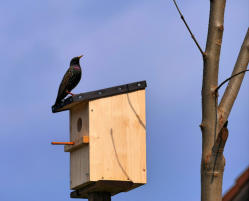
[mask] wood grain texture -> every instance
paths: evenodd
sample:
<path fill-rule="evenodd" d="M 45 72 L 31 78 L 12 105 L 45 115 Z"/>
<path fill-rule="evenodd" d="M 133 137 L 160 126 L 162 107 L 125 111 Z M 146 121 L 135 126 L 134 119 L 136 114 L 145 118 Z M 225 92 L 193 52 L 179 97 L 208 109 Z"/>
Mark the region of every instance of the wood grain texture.
<path fill-rule="evenodd" d="M 85 197 L 89 192 L 96 191 L 102 192 L 107 190 L 111 193 L 114 194 L 134 188 L 146 183 L 146 130 L 145 107 L 145 90 L 139 90 L 137 91 L 89 101 L 88 103 L 83 102 L 70 109 L 70 141 L 75 142 L 75 145 L 66 145 L 64 150 L 70 152 L 70 167 L 71 189 L 78 191 L 84 189 L 83 194 L 79 196 Z M 120 184 L 116 188 L 117 182 Z M 76 197 L 79 195 L 76 192 Z"/>
<path fill-rule="evenodd" d="M 89 145 L 86 145 L 72 152 L 70 152 L 70 176 L 71 180 L 70 183 L 70 187 L 71 189 L 75 189 L 79 188 L 82 184 L 89 182 Z M 76 141 L 84 136 L 89 136 L 89 125 L 88 112 L 88 108 L 89 108 L 87 103 L 82 103 L 77 105 L 70 110 L 70 141 Z M 82 127 L 79 131 L 78 129 L 78 121 L 80 117 L 82 121 Z"/>
<path fill-rule="evenodd" d="M 130 181 L 134 183 L 146 183 L 146 131 L 145 127 L 146 123 L 145 118 L 145 90 L 141 90 L 130 93 L 114 96 L 91 101 L 89 103 L 89 111 L 90 155 L 90 181 L 107 180 Z"/>

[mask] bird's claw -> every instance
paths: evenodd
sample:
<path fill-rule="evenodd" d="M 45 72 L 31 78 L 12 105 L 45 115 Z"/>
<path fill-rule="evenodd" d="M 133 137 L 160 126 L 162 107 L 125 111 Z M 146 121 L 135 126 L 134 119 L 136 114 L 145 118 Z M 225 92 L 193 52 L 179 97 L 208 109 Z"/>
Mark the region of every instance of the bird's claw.
<path fill-rule="evenodd" d="M 68 91 L 66 91 L 67 94 L 71 94 L 70 95 L 74 96 L 76 95 Z"/>

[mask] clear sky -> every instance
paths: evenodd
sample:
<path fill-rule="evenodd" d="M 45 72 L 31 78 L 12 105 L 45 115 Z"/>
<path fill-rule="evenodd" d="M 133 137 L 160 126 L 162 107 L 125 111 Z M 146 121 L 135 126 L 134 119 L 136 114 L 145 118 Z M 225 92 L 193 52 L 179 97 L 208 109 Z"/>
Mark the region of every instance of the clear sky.
<path fill-rule="evenodd" d="M 148 184 L 127 193 L 122 193 L 113 197 L 113 201 L 151 201 L 155 200 L 168 201 L 200 201 L 200 180 L 201 134 L 199 127 L 201 120 L 201 104 L 202 58 L 181 20 L 171 0 L 131 0 L 121 1 L 107 0 L 103 1 L 91 0 L 45 0 L 41 1 L 25 0 L 0 1 L 0 62 L 1 66 L 0 81 L 1 96 L 0 101 L 0 142 L 0 201 L 70 201 L 69 176 L 69 154 L 63 152 L 63 147 L 51 146 L 50 141 L 67 141 L 69 135 L 68 112 L 52 114 L 51 107 L 55 100 L 59 84 L 67 68 L 72 57 L 84 54 L 82 61 L 83 75 L 81 82 L 73 92 L 77 93 L 89 91 L 147 79 L 146 99 L 147 105 L 147 150 Z M 231 113 L 229 127 L 230 133 L 225 151 L 226 163 L 224 178 L 224 192 L 230 188 L 236 177 L 249 165 L 249 123 L 249 75 L 246 75 L 237 100 Z M 226 3 L 225 26 L 221 60 L 219 82 L 230 76 L 248 26 L 248 0 L 229 1 Z M 179 5 L 203 49 L 205 45 L 209 12 L 209 1 L 179 1 Z"/>

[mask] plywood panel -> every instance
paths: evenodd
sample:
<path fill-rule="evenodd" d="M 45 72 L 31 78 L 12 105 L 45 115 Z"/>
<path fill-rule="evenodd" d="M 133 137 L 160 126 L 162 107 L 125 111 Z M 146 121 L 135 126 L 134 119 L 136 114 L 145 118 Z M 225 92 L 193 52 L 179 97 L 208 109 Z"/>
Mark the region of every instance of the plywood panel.
<path fill-rule="evenodd" d="M 89 181 L 89 145 L 87 144 L 78 149 L 71 152 L 70 153 L 70 177 L 71 179 L 70 184 L 70 188 L 72 189 L 76 189 L 82 184 Z M 87 103 L 81 103 L 71 109 L 70 112 L 70 140 L 73 141 L 77 141 L 83 138 L 81 137 L 83 136 L 89 136 L 89 132 L 88 105 Z"/>
<path fill-rule="evenodd" d="M 90 141 L 89 145 L 90 151 L 90 181 L 108 180 L 131 181 L 135 183 L 146 183 L 146 135 L 145 104 L 145 89 L 133 92 L 114 96 L 91 101 L 89 103 L 89 118 L 90 120 L 89 125 Z"/>

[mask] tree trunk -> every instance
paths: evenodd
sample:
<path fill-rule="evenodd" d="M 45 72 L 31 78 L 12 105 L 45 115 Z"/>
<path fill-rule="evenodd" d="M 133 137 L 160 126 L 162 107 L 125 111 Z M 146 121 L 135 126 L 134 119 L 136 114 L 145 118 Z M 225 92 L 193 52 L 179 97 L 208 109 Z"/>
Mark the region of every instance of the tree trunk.
<path fill-rule="evenodd" d="M 222 41 L 223 32 L 224 26 L 224 16 L 225 6 L 226 0 L 210 0 L 210 11 L 208 33 L 205 54 L 203 58 L 204 62 L 203 76 L 202 95 L 202 121 L 201 125 L 202 135 L 202 150 L 201 173 L 201 201 L 221 201 L 222 197 L 222 188 L 223 172 L 225 164 L 224 158 L 219 155 L 217 158 L 212 150 L 216 140 L 217 106 L 217 95 L 215 94 L 215 90 L 218 84 L 218 75 L 220 52 Z M 216 165 L 215 169 L 213 168 L 215 159 L 219 165 Z"/>
<path fill-rule="evenodd" d="M 244 73 L 248 71 L 247 67 L 249 62 L 249 27 L 248 29 L 233 71 L 232 76 L 225 80 L 218 87 L 218 77 L 220 54 L 224 25 L 224 16 L 226 0 L 210 0 L 210 10 L 208 34 L 205 53 L 200 46 L 186 21 L 175 0 L 173 1 L 183 21 L 191 36 L 202 55 L 204 64 L 203 72 L 202 95 L 202 122 L 200 126 L 202 133 L 202 149 L 201 172 L 201 201 L 222 201 L 222 187 L 223 175 L 225 164 L 225 159 L 223 155 L 223 152 L 228 135 L 227 120 L 238 93 L 244 77 Z M 218 91 L 220 87 L 227 82 L 228 80 L 229 82 L 218 108 Z"/>
<path fill-rule="evenodd" d="M 218 93 L 217 88 L 220 53 L 223 31 L 224 15 L 226 0 L 210 0 L 210 10 L 208 34 L 205 53 L 203 58 L 204 62 L 202 93 L 202 122 L 200 126 L 202 131 L 202 150 L 201 173 L 201 201 L 222 201 L 222 187 L 223 175 L 225 164 L 225 159 L 223 155 L 223 152 L 228 135 L 227 124 L 226 123 L 234 102 L 237 96 L 244 77 L 244 73 L 235 76 L 230 80 L 218 108 Z M 249 60 L 249 29 L 248 29 L 232 74 L 233 75 L 246 70 Z"/>

